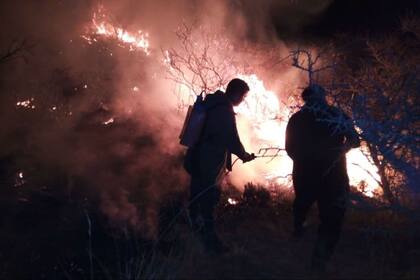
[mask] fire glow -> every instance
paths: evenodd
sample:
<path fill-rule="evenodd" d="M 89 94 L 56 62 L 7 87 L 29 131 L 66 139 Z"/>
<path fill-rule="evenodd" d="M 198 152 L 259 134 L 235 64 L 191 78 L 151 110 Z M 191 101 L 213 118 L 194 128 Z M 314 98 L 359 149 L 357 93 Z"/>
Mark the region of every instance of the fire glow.
<path fill-rule="evenodd" d="M 98 11 L 93 14 L 91 25 L 89 29 L 88 35 L 81 35 L 90 45 L 98 40 L 90 35 L 90 34 L 112 38 L 117 40 L 129 47 L 129 51 L 134 51 L 139 50 L 143 51 L 146 55 L 150 55 L 148 33 L 138 29 L 136 33 L 129 32 L 120 27 L 116 27 L 107 20 L 107 16 L 105 12 L 103 7 L 99 7 Z"/>
<path fill-rule="evenodd" d="M 277 95 L 273 92 L 266 89 L 262 81 L 255 74 L 247 75 L 236 75 L 247 82 L 251 89 L 243 103 L 234 109 L 237 114 L 238 129 L 245 146 L 250 151 L 258 154 L 261 149 L 273 149 L 275 157 L 269 157 L 274 154 L 269 150 L 263 157 L 246 164 L 236 164 L 233 172 L 229 177 L 232 183 L 239 186 L 249 182 L 258 183 L 268 187 L 284 186 L 288 188 L 292 186 L 291 176 L 293 163 L 284 150 L 286 126 L 292 110 L 286 105 L 280 103 Z M 129 47 L 129 51 L 140 50 L 150 56 L 148 34 L 139 29 L 136 33 L 131 33 L 119 27 L 115 27 L 107 19 L 104 9 L 100 7 L 94 14 L 88 30 L 90 35 L 81 35 L 90 45 L 97 41 L 96 36 L 104 36 L 105 38 L 118 40 L 122 44 Z M 371 197 L 380 192 L 379 185 L 380 181 L 377 169 L 361 149 L 354 149 L 347 154 L 347 166 L 351 185 L 357 187 L 363 185 L 364 187 L 359 189 L 366 195 Z M 191 103 L 191 92 L 184 92 L 185 104 Z M 166 51 L 163 63 L 168 67 L 172 67 Z M 112 118 L 102 123 L 106 125 L 113 123 L 114 119 Z M 137 92 L 140 88 L 133 86 L 132 91 Z M 232 199 L 229 204 L 236 204 Z"/>
<path fill-rule="evenodd" d="M 246 146 L 257 152 L 259 147 L 274 147 L 280 151 L 277 156 L 270 159 L 268 158 L 256 159 L 256 163 L 251 163 L 253 169 L 258 169 L 257 174 L 264 174 L 267 184 L 273 183 L 279 185 L 291 186 L 291 176 L 293 165 L 292 161 L 283 150 L 285 146 L 285 135 L 287 123 L 290 116 L 291 110 L 285 105 L 280 107 L 280 103 L 275 93 L 266 89 L 262 81 L 255 75 L 239 75 L 240 78 L 245 80 L 249 84 L 251 89 L 243 103 L 235 109 L 239 120 L 238 123 L 240 133 L 248 142 Z M 377 168 L 369 160 L 367 153 L 360 148 L 351 150 L 347 155 L 347 167 L 351 186 L 357 187 L 364 184 L 363 193 L 370 197 L 379 192 L 379 185 L 380 179 Z M 239 177 L 243 174 L 249 173 L 245 165 L 239 165 L 235 168 L 240 168 Z M 264 166 L 257 162 L 259 161 L 265 161 Z M 256 177 L 254 180 L 259 181 Z M 273 154 L 269 152 L 268 155 Z"/>

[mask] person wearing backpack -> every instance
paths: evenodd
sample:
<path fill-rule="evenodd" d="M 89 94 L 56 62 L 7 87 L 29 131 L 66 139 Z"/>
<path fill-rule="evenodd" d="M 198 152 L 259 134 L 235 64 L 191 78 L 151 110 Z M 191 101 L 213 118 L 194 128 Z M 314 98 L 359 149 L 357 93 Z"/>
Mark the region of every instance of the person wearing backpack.
<path fill-rule="evenodd" d="M 240 79 L 233 79 L 228 84 L 225 93 L 219 90 L 212 94 L 208 94 L 202 104 L 205 111 L 205 119 L 200 132 L 200 135 L 193 147 L 189 147 L 184 165 L 191 177 L 189 209 L 193 229 L 197 232 L 203 244 L 208 251 L 214 253 L 224 253 L 227 249 L 219 238 L 216 232 L 213 212 L 220 198 L 220 184 L 226 169 L 232 170 L 231 154 L 234 154 L 244 162 L 254 160 L 256 155 L 246 152 L 241 142 L 236 125 L 235 113 L 233 107 L 239 105 L 244 99 L 249 90 L 249 87 L 246 82 Z"/>

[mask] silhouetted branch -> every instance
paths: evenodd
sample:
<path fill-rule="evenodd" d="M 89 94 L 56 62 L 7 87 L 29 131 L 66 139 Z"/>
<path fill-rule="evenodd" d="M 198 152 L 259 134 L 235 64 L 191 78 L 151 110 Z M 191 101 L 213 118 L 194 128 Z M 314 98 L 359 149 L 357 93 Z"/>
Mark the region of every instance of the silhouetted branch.
<path fill-rule="evenodd" d="M 203 92 L 208 93 L 220 88 L 224 87 L 234 74 L 238 72 L 235 67 L 236 64 L 232 55 L 230 55 L 233 48 L 227 38 L 220 37 L 212 33 L 208 30 L 202 27 L 193 30 L 190 26 L 184 24 L 175 32 L 178 39 L 179 46 L 162 51 L 167 69 L 167 78 L 173 81 L 178 85 L 185 86 L 190 92 L 189 94 L 195 97 Z M 178 96 L 181 102 L 182 98 Z"/>
<path fill-rule="evenodd" d="M 397 203 L 397 196 L 403 191 L 405 186 L 410 186 L 413 190 L 418 188 L 420 160 L 420 153 L 418 128 L 420 111 L 417 105 L 419 101 L 418 89 L 420 85 L 420 70 L 418 66 L 419 56 L 419 20 L 410 18 L 402 21 L 401 30 L 396 30 L 388 36 L 383 38 L 364 38 L 367 54 L 365 60 L 357 62 L 361 65 L 356 68 L 349 66 L 345 54 L 337 50 L 331 55 L 339 59 L 338 67 L 339 75 L 334 75 L 334 81 L 329 89 L 335 103 L 341 108 L 350 113 L 355 121 L 360 136 L 367 148 L 371 156 L 371 160 L 378 169 L 382 188 L 385 196 L 391 203 Z"/>
<path fill-rule="evenodd" d="M 24 58 L 24 54 L 29 48 L 30 47 L 26 41 L 27 40 L 13 40 L 5 50 L 0 53 L 0 64 L 2 64 L 12 60 L 20 57 Z"/>
<path fill-rule="evenodd" d="M 290 52 L 290 56 L 288 56 L 292 58 L 292 66 L 293 66 L 303 71 L 308 73 L 308 81 L 309 85 L 314 83 L 315 74 L 333 67 L 333 65 L 326 65 L 316 68 L 317 64 L 319 64 L 321 56 L 326 52 L 327 48 L 317 51 L 315 55 L 312 51 L 305 49 L 299 48 Z"/>

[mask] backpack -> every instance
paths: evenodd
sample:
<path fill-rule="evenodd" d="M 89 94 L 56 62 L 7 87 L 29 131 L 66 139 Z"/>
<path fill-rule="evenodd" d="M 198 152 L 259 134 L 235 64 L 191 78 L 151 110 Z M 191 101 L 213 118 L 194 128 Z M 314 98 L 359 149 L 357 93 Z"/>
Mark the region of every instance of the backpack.
<path fill-rule="evenodd" d="M 206 115 L 206 107 L 205 109 L 202 93 L 197 98 L 193 106 L 189 106 L 180 136 L 180 144 L 188 148 L 185 155 L 183 165 L 185 170 L 190 174 L 192 173 L 192 169 L 195 164 L 194 163 L 196 156 L 196 151 L 195 146 L 199 141 L 202 134 L 203 128 L 205 123 Z"/>
<path fill-rule="evenodd" d="M 180 137 L 180 144 L 189 148 L 194 147 L 198 142 L 202 133 L 205 121 L 206 115 L 206 107 L 205 109 L 202 93 L 197 98 L 193 106 L 189 105 L 187 113 L 179 139 Z"/>

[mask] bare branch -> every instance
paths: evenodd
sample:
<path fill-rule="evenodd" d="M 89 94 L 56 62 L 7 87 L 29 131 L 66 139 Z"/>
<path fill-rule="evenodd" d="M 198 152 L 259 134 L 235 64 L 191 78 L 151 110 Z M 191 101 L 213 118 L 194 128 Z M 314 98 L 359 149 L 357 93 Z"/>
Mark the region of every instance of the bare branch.
<path fill-rule="evenodd" d="M 292 57 L 292 66 L 293 66 L 303 71 L 308 73 L 308 82 L 310 85 L 314 83 L 314 74 L 315 74 L 333 67 L 333 65 L 327 65 L 317 68 L 316 67 L 319 63 L 321 56 L 327 51 L 324 49 L 318 51 L 315 56 L 311 51 L 304 49 L 299 48 L 290 52 L 290 56 Z"/>
<path fill-rule="evenodd" d="M 26 41 L 24 40 L 13 40 L 5 50 L 0 53 L 0 64 L 2 64 L 15 59 L 20 58 L 24 58 L 25 53 L 30 47 Z"/>

